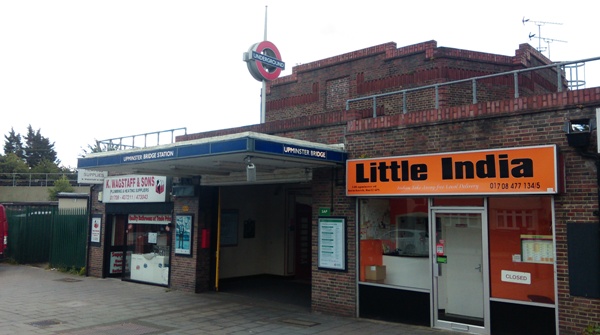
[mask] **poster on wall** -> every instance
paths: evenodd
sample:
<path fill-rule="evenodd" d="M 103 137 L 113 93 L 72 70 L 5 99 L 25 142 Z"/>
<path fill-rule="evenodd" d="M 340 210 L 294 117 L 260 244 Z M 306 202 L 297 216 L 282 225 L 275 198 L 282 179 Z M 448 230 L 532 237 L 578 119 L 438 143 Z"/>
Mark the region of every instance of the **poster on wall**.
<path fill-rule="evenodd" d="M 175 255 L 182 255 L 191 256 L 192 252 L 192 242 L 193 216 L 189 214 L 177 214 L 175 222 Z"/>
<path fill-rule="evenodd" d="M 521 235 L 522 258 L 522 262 L 530 263 L 549 264 L 553 264 L 554 262 L 553 235 Z"/>
<path fill-rule="evenodd" d="M 220 246 L 233 246 L 237 245 L 238 241 L 238 214 L 237 210 L 223 210 L 221 213 L 220 241 Z"/>
<path fill-rule="evenodd" d="M 91 222 L 90 240 L 90 244 L 94 246 L 100 246 L 101 244 L 101 225 L 102 215 L 92 215 Z"/>
<path fill-rule="evenodd" d="M 346 269 L 347 258 L 346 251 L 346 225 L 345 218 L 339 217 L 320 217 L 318 221 L 318 267 L 321 269 L 327 269 L 345 271 Z"/>
<path fill-rule="evenodd" d="M 123 269 L 123 252 L 121 251 L 110 252 L 109 274 L 115 274 L 122 273 Z"/>

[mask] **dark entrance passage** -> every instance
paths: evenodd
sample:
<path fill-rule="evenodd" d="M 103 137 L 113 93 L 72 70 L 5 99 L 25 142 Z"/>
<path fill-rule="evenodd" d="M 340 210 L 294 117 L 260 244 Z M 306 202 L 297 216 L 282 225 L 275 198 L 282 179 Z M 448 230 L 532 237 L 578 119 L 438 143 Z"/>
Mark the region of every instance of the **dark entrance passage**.
<path fill-rule="evenodd" d="M 296 233 L 295 245 L 296 249 L 295 260 L 295 276 L 297 279 L 310 280 L 311 276 L 311 262 L 312 258 L 311 241 L 311 235 L 312 231 L 311 226 L 312 210 L 311 206 L 299 203 L 296 203 L 296 213 L 295 217 Z"/>
<path fill-rule="evenodd" d="M 311 287 L 310 283 L 304 280 L 297 280 L 293 278 L 284 277 L 269 275 L 257 275 L 259 276 L 240 277 L 236 278 L 224 279 L 220 281 L 219 292 L 231 294 L 244 298 L 252 299 L 257 302 L 273 302 L 303 309 L 310 309 L 311 297 Z"/>

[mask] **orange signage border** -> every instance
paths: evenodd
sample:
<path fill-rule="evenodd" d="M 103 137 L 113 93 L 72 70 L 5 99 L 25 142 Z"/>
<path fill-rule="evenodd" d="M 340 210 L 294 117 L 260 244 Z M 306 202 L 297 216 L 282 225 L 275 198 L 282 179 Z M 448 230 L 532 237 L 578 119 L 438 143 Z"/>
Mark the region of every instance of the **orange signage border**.
<path fill-rule="evenodd" d="M 558 194 L 558 154 L 556 145 L 545 146 L 526 147 L 419 155 L 347 160 L 346 165 L 346 196 L 409 196 L 522 194 Z"/>

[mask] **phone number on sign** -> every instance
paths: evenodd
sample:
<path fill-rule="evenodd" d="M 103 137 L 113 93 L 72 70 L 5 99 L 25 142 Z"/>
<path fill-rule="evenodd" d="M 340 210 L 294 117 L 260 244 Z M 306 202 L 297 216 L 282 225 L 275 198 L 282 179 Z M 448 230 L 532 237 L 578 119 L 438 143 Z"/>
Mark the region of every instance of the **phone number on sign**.
<path fill-rule="evenodd" d="M 540 182 L 519 182 L 515 183 L 490 183 L 489 188 L 490 186 L 490 189 L 513 190 L 526 189 L 524 190 L 535 189 L 540 189 L 541 187 Z"/>

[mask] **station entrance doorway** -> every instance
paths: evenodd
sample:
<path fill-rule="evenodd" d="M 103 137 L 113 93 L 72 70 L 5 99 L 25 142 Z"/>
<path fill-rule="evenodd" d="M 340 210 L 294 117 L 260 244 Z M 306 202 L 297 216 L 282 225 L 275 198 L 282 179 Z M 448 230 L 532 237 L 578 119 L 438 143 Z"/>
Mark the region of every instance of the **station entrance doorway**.
<path fill-rule="evenodd" d="M 302 184 L 266 184 L 264 185 L 243 185 L 218 187 L 219 219 L 214 222 L 211 231 L 217 232 L 214 245 L 215 256 L 213 262 L 215 290 L 262 299 L 279 301 L 309 308 L 310 304 L 312 247 L 312 200 L 310 187 Z"/>

